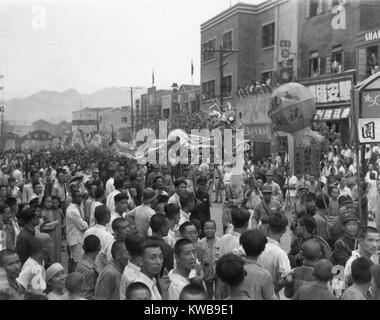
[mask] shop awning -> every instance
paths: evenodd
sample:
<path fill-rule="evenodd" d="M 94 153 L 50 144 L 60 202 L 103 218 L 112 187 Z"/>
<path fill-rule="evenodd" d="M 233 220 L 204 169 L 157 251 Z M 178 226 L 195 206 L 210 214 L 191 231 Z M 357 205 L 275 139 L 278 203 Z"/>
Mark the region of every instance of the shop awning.
<path fill-rule="evenodd" d="M 350 107 L 341 107 L 339 108 L 318 109 L 314 118 L 314 121 L 335 121 L 344 119 L 349 118 L 350 114 Z"/>

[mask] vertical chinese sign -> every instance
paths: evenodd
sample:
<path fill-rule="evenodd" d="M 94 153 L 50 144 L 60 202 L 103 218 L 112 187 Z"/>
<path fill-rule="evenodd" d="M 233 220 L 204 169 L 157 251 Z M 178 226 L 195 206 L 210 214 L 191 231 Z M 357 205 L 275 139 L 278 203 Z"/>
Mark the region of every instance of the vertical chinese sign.
<path fill-rule="evenodd" d="M 321 144 L 316 142 L 312 138 L 308 137 L 297 137 L 294 142 L 294 174 L 299 174 L 304 175 L 306 174 L 311 175 L 315 175 L 319 173 L 320 164 L 321 158 Z"/>

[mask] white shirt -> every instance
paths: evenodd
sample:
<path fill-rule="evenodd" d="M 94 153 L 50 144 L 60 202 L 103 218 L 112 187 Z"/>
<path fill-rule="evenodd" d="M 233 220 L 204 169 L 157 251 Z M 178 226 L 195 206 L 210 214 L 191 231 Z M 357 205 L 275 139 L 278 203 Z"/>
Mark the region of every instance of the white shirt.
<path fill-rule="evenodd" d="M 288 256 L 284 250 L 280 247 L 280 243 L 275 240 L 268 237 L 267 239 L 268 241 L 265 247 L 265 249 L 260 256 L 258 260 L 258 263 L 271 273 L 273 281 L 278 281 L 281 275 L 291 270 L 290 262 Z"/>
<path fill-rule="evenodd" d="M 141 282 L 148 286 L 151 292 L 151 300 L 162 300 L 161 294 L 159 292 L 157 286 L 156 280 L 155 278 L 151 279 L 143 273 L 140 271 L 137 276 L 135 280 L 131 283 L 140 282 Z"/>
<path fill-rule="evenodd" d="M 83 237 L 83 232 L 88 229 L 88 225 L 82 218 L 79 206 L 73 203 L 71 203 L 68 207 L 66 211 L 66 237 L 68 246 L 73 246 L 82 243 Z"/>
<path fill-rule="evenodd" d="M 222 236 L 220 240 L 220 255 L 222 256 L 228 253 L 230 253 L 240 248 L 240 244 L 239 242 L 241 234 L 237 232 L 233 231 L 230 232 Z"/>
<path fill-rule="evenodd" d="M 172 203 L 176 204 L 181 208 L 180 200 L 180 196 L 176 193 L 175 193 L 169 198 L 168 203 L 168 204 Z"/>
<path fill-rule="evenodd" d="M 139 274 L 141 270 L 141 268 L 129 261 L 123 272 L 122 278 L 120 284 L 120 300 L 126 300 L 126 290 L 130 283 L 137 282 L 138 281 L 135 281 Z"/>
<path fill-rule="evenodd" d="M 114 177 L 113 179 L 112 177 L 108 179 L 106 183 L 106 195 L 108 198 L 108 195 L 112 193 L 115 189 L 114 184 Z"/>
<path fill-rule="evenodd" d="M 346 263 L 344 271 L 345 280 L 345 284 L 347 284 L 349 277 L 351 274 L 351 268 L 353 261 L 354 261 L 358 258 L 361 257 L 359 250 L 355 250 L 353 251 L 351 256 Z M 371 260 L 375 263 L 373 264 L 378 264 L 379 262 L 379 256 L 374 255 L 376 256 L 371 256 Z"/>
<path fill-rule="evenodd" d="M 123 215 L 121 215 L 118 213 L 114 211 L 112 211 L 111 214 L 110 222 L 106 225 L 107 231 L 111 234 L 113 234 L 112 224 L 115 219 L 119 218 L 123 218 Z"/>
<path fill-rule="evenodd" d="M 101 247 L 99 253 L 96 258 L 95 262 L 97 269 L 98 272 L 100 273 L 103 269 L 110 261 L 108 261 L 107 254 L 107 249 L 113 244 L 114 240 L 114 238 L 111 233 L 108 232 L 106 226 L 101 226 L 103 225 L 96 224 L 95 226 L 90 228 L 84 233 L 83 240 L 83 242 L 85 238 L 90 235 L 94 235 L 98 237 L 100 241 Z"/>
<path fill-rule="evenodd" d="M 343 196 L 344 195 L 349 195 L 352 199 L 352 193 L 351 189 L 346 186 L 342 189 L 339 187 L 339 193 L 340 191 L 339 197 Z"/>
<path fill-rule="evenodd" d="M 298 189 L 300 182 L 297 177 L 293 175 L 293 176 L 289 178 L 286 179 L 285 186 L 287 186 L 287 183 L 288 179 L 289 179 L 289 187 L 295 186 L 296 189 L 288 189 L 286 193 L 286 197 L 287 196 L 289 192 L 290 197 L 296 197 Z"/>
<path fill-rule="evenodd" d="M 119 190 L 115 190 L 113 191 L 108 195 L 107 199 L 106 204 L 111 211 L 115 211 L 115 206 L 114 197 L 121 192 Z"/>
<path fill-rule="evenodd" d="M 39 294 L 43 294 L 43 293 L 46 288 L 46 275 L 44 266 L 39 264 L 38 262 L 33 259 L 34 258 L 29 257 L 24 264 L 18 278 L 15 280 L 20 284 L 29 291 Z"/>
<path fill-rule="evenodd" d="M 94 201 L 91 203 L 90 212 L 90 227 L 93 227 L 96 223 L 96 222 L 95 215 L 94 217 L 96 207 L 103 205 L 104 204 L 98 201 Z"/>
<path fill-rule="evenodd" d="M 173 273 L 174 269 L 170 271 L 168 275 L 171 281 L 171 283 L 169 287 L 169 299 L 172 300 L 179 300 L 180 294 L 182 290 L 186 285 L 190 284 L 190 281 L 181 275 L 177 273 Z"/>

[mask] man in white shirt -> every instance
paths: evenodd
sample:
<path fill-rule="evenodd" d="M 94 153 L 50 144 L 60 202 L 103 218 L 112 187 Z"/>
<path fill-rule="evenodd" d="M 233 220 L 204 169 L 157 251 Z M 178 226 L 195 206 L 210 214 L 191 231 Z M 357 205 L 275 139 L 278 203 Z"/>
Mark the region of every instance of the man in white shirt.
<path fill-rule="evenodd" d="M 114 198 L 115 205 L 114 206 L 114 211 L 111 211 L 111 216 L 110 221 L 107 225 L 107 231 L 112 234 L 113 230 L 112 229 L 112 224 L 115 219 L 119 218 L 123 218 L 125 213 L 127 209 L 128 203 L 127 204 L 128 199 L 127 195 L 123 193 L 118 193 Z"/>
<path fill-rule="evenodd" d="M 351 189 L 347 187 L 347 179 L 342 177 L 339 183 L 339 195 L 338 199 L 342 196 L 349 195 L 352 199 L 352 193 Z"/>
<path fill-rule="evenodd" d="M 346 263 L 344 271 L 345 279 L 345 283 L 346 287 L 350 286 L 352 281 L 351 276 L 351 266 L 353 261 L 360 257 L 365 257 L 372 260 L 375 264 L 379 264 L 379 260 L 378 249 L 380 245 L 380 235 L 377 229 L 373 227 L 366 227 L 365 231 L 359 239 L 360 249 L 352 252 L 352 255 Z"/>
<path fill-rule="evenodd" d="M 248 229 L 250 214 L 246 209 L 240 208 L 236 206 L 231 206 L 231 216 L 232 224 L 234 229 L 228 233 L 223 236 L 220 240 L 220 254 L 221 256 L 232 252 L 239 251 L 241 247 L 239 241 L 241 234 Z"/>
<path fill-rule="evenodd" d="M 136 227 L 138 231 L 140 236 L 145 239 L 147 238 L 147 234 L 150 226 L 150 219 L 156 212 L 151 208 L 155 206 L 157 199 L 157 192 L 151 188 L 146 188 L 143 192 L 142 200 L 142 204 L 126 214 L 127 217 L 129 217 L 135 221 Z"/>
<path fill-rule="evenodd" d="M 95 208 L 95 215 L 96 223 L 93 227 L 89 228 L 84 234 L 83 239 L 90 235 L 96 235 L 100 240 L 101 247 L 95 261 L 96 267 L 99 274 L 103 269 L 109 262 L 107 258 L 107 249 L 114 243 L 114 238 L 111 233 L 108 232 L 106 225 L 110 222 L 111 213 L 109 209 L 106 205 L 102 205 Z"/>
<path fill-rule="evenodd" d="M 287 178 L 285 182 L 284 188 L 287 188 L 286 195 L 286 200 L 290 199 L 290 206 L 293 207 L 296 201 L 297 191 L 298 193 L 298 188 L 302 183 L 302 176 L 301 174 L 297 174 Z"/>
<path fill-rule="evenodd" d="M 24 264 L 18 278 L 17 277 L 17 282 L 23 286 L 27 290 L 38 294 L 42 294 L 46 288 L 46 277 L 44 265 L 45 261 L 47 261 L 49 254 L 53 249 L 53 245 L 51 237 L 48 234 L 42 233 L 34 235 L 31 241 L 31 250 L 32 254 Z"/>
<path fill-rule="evenodd" d="M 176 264 L 175 268 L 169 272 L 169 277 L 171 282 L 169 288 L 169 294 L 170 300 L 179 300 L 180 294 L 183 288 L 187 285 L 195 281 L 199 283 L 197 284 L 203 285 L 203 278 L 201 272 L 198 276 L 195 270 L 196 270 L 197 254 L 194 245 L 190 240 L 186 239 L 181 239 L 176 242 L 174 247 Z M 194 270 L 194 274 L 192 274 L 192 270 Z"/>
<path fill-rule="evenodd" d="M 175 191 L 175 193 L 169 198 L 168 203 L 174 203 L 178 205 L 181 209 L 180 199 L 180 196 L 184 194 L 186 191 L 187 185 L 185 181 L 181 179 L 174 181 Z"/>
<path fill-rule="evenodd" d="M 268 241 L 265 247 L 265 249 L 260 256 L 258 260 L 258 263 L 271 273 L 272 278 L 274 282 L 275 292 L 278 293 L 282 287 L 282 283 L 281 277 L 287 274 L 291 269 L 290 262 L 287 253 L 281 248 L 280 243 L 281 238 L 285 234 L 288 223 L 288 219 L 283 214 L 275 213 L 270 217 L 269 222 L 268 234 L 267 239 Z"/>
<path fill-rule="evenodd" d="M 107 180 L 106 185 L 106 198 L 110 194 L 115 190 L 114 184 L 114 180 L 116 175 L 116 171 L 114 170 L 110 170 L 110 178 Z"/>
<path fill-rule="evenodd" d="M 114 181 L 114 186 L 115 190 L 113 191 L 108 195 L 106 203 L 109 208 L 111 211 L 111 212 L 115 211 L 115 206 L 114 197 L 122 191 L 124 184 L 124 180 L 119 178 L 116 178 Z"/>
<path fill-rule="evenodd" d="M 97 187 L 97 188 L 95 191 L 95 201 L 91 204 L 90 211 L 90 227 L 92 227 L 96 224 L 95 219 L 94 213 L 95 215 L 95 209 L 99 206 L 103 205 L 105 200 L 105 190 L 101 187 Z"/>
<path fill-rule="evenodd" d="M 24 183 L 23 175 L 21 171 L 21 165 L 18 163 L 16 164 L 16 168 L 13 172 L 13 177 L 15 178 L 16 182 L 16 186 L 19 187 L 23 185 Z"/>
<path fill-rule="evenodd" d="M 82 253 L 82 245 L 83 235 L 84 231 L 88 229 L 88 224 L 84 220 L 84 218 L 81 213 L 80 207 L 82 200 L 82 196 L 79 190 L 74 190 L 71 196 L 72 198 L 72 203 L 68 207 L 66 211 L 66 236 L 67 244 L 69 248 L 69 254 L 68 269 L 69 273 L 74 271 L 78 262 L 80 261 Z"/>
<path fill-rule="evenodd" d="M 141 270 L 142 261 L 142 257 L 141 248 L 143 241 L 141 238 L 129 235 L 125 238 L 125 244 L 128 251 L 130 255 L 130 258 L 127 265 L 124 270 L 123 273 L 120 285 L 120 300 L 126 300 L 126 290 L 128 286 L 136 280 Z"/>
<path fill-rule="evenodd" d="M 371 180 L 370 178 L 370 174 L 373 173 L 375 174 L 375 178 L 377 181 L 378 176 L 378 173 L 375 169 L 374 171 L 374 167 L 372 163 L 368 165 L 368 172 L 366 174 L 365 178 L 365 182 L 367 182 L 367 183 Z"/>
<path fill-rule="evenodd" d="M 151 300 L 169 300 L 169 292 L 170 280 L 168 274 L 159 276 L 161 272 L 163 263 L 163 255 L 161 247 L 158 243 L 147 241 L 142 247 L 142 263 L 141 270 L 133 282 L 141 282 L 148 286 L 151 292 Z M 161 295 L 158 289 L 156 278 L 158 276 L 158 280 L 161 291 Z"/>

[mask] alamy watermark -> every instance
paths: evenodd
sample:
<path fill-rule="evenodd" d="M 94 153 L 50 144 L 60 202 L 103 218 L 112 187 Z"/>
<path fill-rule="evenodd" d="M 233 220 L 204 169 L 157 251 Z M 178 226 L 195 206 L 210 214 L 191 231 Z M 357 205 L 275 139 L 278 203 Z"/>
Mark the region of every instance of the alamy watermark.
<path fill-rule="evenodd" d="M 242 168 L 244 165 L 244 152 L 247 147 L 246 141 L 244 139 L 244 129 L 224 129 L 216 128 L 211 130 L 205 129 L 191 129 L 191 134 L 187 134 L 184 130 L 180 129 L 171 130 L 168 134 L 168 127 L 166 121 L 159 121 L 158 138 L 154 130 L 145 128 L 138 131 L 136 135 L 136 143 L 141 142 L 145 142 L 137 148 L 136 156 L 137 162 L 144 165 L 147 161 L 151 164 L 167 165 L 169 161 L 172 165 L 181 164 L 187 165 L 204 163 L 220 165 L 224 163 L 229 163 L 235 168 Z M 177 142 L 172 145 L 168 150 L 168 142 Z"/>

